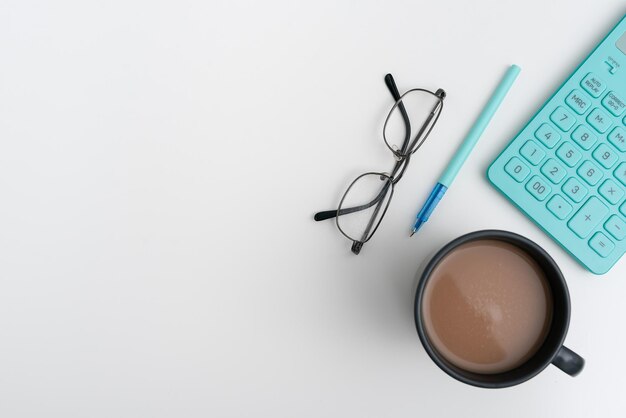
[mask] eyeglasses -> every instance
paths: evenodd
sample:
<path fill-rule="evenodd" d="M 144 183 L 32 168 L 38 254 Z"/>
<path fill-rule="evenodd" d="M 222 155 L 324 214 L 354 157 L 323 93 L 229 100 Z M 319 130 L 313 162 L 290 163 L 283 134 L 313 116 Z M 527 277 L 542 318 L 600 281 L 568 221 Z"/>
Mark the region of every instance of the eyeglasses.
<path fill-rule="evenodd" d="M 439 89 L 435 92 L 419 88 L 411 89 L 400 96 L 392 74 L 386 74 L 385 82 L 395 102 L 388 114 L 383 127 L 383 140 L 394 156 L 395 162 L 391 173 L 369 172 L 360 175 L 349 185 L 336 210 L 323 211 L 315 214 L 313 219 L 320 221 L 334 218 L 340 232 L 353 243 L 351 249 L 354 254 L 359 254 L 364 244 L 369 241 L 378 228 L 385 215 L 394 192 L 394 187 L 403 176 L 412 156 L 423 144 L 431 132 L 439 117 L 443 108 L 443 101 L 446 95 L 445 90 Z"/>

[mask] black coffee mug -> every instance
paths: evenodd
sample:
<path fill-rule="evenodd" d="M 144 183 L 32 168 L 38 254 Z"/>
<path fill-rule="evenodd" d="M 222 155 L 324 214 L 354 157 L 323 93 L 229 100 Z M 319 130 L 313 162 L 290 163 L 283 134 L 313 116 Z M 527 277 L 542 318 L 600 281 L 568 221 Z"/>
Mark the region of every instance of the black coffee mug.
<path fill-rule="evenodd" d="M 460 381 L 474 386 L 488 388 L 500 388 L 512 386 L 522 383 L 537 375 L 549 365 L 553 364 L 566 373 L 572 376 L 576 375 L 584 368 L 584 359 L 563 345 L 568 330 L 570 315 L 570 301 L 568 289 L 562 273 L 556 263 L 544 249 L 527 238 L 511 232 L 496 230 L 485 230 L 467 234 L 452 241 L 439 250 L 418 274 L 419 280 L 415 298 L 414 313 L 418 335 L 426 351 L 432 360 L 447 374 Z M 499 240 L 513 245 L 524 251 L 534 259 L 543 270 L 551 290 L 553 301 L 553 312 L 551 324 L 545 340 L 536 353 L 523 364 L 511 370 L 495 374 L 481 374 L 465 370 L 451 363 L 439 354 L 431 343 L 425 330 L 422 309 L 422 301 L 426 285 L 434 269 L 443 258 L 462 244 L 480 240 Z"/>

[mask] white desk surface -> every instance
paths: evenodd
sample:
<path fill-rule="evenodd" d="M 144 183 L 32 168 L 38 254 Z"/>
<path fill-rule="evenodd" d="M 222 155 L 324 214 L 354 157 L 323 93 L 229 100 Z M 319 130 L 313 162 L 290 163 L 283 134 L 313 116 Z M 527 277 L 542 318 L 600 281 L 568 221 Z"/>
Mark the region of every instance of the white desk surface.
<path fill-rule="evenodd" d="M 541 417 L 618 417 L 626 412 L 625 315 L 626 259 L 601 278 L 585 271 L 486 182 L 485 171 L 489 163 L 568 74 L 626 12 L 623 1 L 437 1 L 287 2 L 180 1 L 36 2 L 20 0 L 0 4 L 0 417 L 413 417 L 420 416 Z M 551 253 L 567 276 L 573 304 L 567 344 L 587 359 L 586 370 L 574 379 L 551 367 L 524 385 L 502 390 L 481 390 L 450 379 L 429 360 L 416 335 L 412 313 L 414 273 L 421 260 L 446 242 L 466 232 L 490 228 L 508 229 L 534 239 Z M 314 223 L 313 212 L 334 207 L 349 181 L 367 169 L 388 170 L 392 162 L 381 139 L 382 122 L 391 103 L 383 81 L 386 72 L 394 73 L 400 89 L 444 87 L 448 93 L 444 114 L 427 144 L 416 155 L 376 236 L 356 258 L 332 222 Z M 415 213 L 509 64 L 520 64 L 523 72 L 434 217 L 416 238 L 407 237 Z"/>

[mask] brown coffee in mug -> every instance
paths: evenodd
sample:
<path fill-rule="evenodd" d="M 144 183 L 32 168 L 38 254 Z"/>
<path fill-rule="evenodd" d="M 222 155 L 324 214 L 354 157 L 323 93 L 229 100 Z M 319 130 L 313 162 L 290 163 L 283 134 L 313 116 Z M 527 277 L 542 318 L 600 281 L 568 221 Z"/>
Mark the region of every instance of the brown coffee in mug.
<path fill-rule="evenodd" d="M 527 252 L 512 244 L 501 240 L 486 239 L 468 242 L 459 246 L 445 256 L 432 271 L 423 293 L 422 308 L 424 329 L 434 349 L 449 362 L 466 371 L 483 374 L 503 373 L 521 365 L 534 355 L 545 341 L 551 322 L 553 308 L 551 290 L 543 269 Z"/>
<path fill-rule="evenodd" d="M 420 340 L 428 356 L 447 374 L 464 383 L 485 388 L 502 388 L 517 385 L 534 377 L 551 364 L 574 377 L 584 368 L 584 359 L 564 345 L 570 318 L 570 298 L 564 276 L 556 263 L 544 249 L 527 238 L 508 231 L 484 230 L 466 234 L 453 240 L 444 246 L 418 270 L 414 310 L 416 328 Z"/>

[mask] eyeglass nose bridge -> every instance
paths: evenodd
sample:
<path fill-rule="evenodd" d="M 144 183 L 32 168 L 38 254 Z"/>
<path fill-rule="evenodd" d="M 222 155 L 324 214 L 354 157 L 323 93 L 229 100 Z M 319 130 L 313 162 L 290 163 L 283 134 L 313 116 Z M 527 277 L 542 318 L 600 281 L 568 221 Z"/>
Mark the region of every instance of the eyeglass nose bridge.
<path fill-rule="evenodd" d="M 394 159 L 399 162 L 406 158 L 406 156 L 402 154 L 397 146 L 398 145 L 393 144 L 391 147 L 391 150 L 394 156 Z"/>

